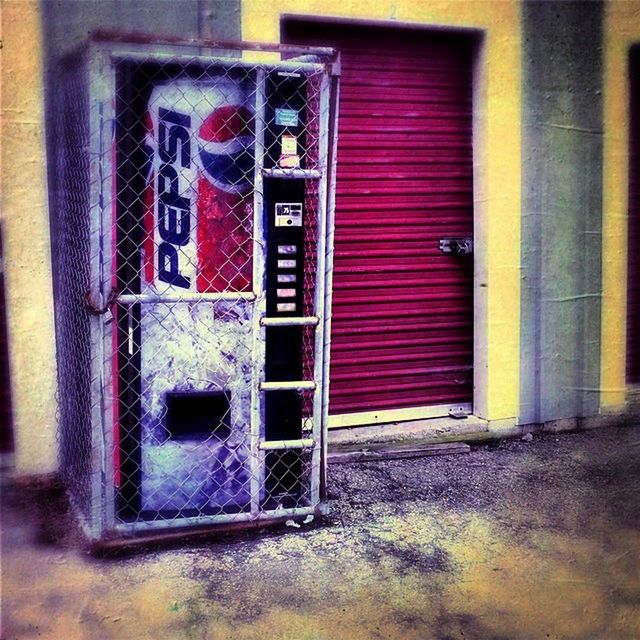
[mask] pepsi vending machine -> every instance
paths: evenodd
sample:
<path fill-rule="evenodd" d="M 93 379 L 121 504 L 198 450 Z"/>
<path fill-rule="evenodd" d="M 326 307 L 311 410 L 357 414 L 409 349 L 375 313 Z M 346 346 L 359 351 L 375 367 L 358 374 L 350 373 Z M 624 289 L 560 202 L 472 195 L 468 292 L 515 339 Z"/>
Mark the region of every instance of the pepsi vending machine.
<path fill-rule="evenodd" d="M 163 528 L 307 517 L 323 511 L 326 444 L 329 322 L 334 131 L 337 94 L 337 61 L 333 50 L 240 45 L 232 58 L 214 57 L 211 42 L 146 42 L 143 37 L 102 35 L 87 49 L 83 63 L 70 64 L 69 77 L 86 97 L 84 124 L 67 132 L 61 172 L 65 186 L 58 216 L 61 232 L 84 218 L 86 234 L 84 281 L 70 277 L 63 259 L 57 263 L 59 299 L 57 322 L 59 349 L 70 343 L 68 316 L 81 306 L 86 318 L 89 379 L 62 362 L 60 369 L 60 389 L 75 389 L 61 405 L 61 445 L 69 491 L 93 538 Z M 87 190 L 74 188 L 69 180 L 83 164 L 83 147 L 86 151 Z M 77 442 L 79 419 L 91 435 Z"/>

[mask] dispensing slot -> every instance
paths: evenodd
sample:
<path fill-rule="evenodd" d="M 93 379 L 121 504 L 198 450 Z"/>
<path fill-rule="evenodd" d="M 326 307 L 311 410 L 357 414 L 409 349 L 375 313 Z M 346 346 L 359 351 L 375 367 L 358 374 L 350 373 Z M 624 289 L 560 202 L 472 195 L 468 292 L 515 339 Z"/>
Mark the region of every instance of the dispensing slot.
<path fill-rule="evenodd" d="M 220 439 L 227 438 L 230 434 L 231 430 L 229 422 L 230 406 L 230 398 L 228 394 L 223 392 L 200 392 L 192 393 L 185 392 L 181 393 L 169 393 L 165 395 L 166 409 L 166 418 L 165 425 L 169 438 L 173 440 L 195 440 L 202 441 L 213 436 Z"/>

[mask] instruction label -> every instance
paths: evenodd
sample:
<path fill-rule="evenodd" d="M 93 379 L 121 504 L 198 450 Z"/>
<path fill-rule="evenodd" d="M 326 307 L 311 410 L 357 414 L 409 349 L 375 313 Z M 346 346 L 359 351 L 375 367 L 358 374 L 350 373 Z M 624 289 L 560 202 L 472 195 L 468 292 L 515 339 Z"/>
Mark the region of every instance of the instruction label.
<path fill-rule="evenodd" d="M 275 108 L 275 124 L 279 126 L 292 127 L 297 127 L 299 123 L 299 113 L 297 110 L 286 108 Z"/>

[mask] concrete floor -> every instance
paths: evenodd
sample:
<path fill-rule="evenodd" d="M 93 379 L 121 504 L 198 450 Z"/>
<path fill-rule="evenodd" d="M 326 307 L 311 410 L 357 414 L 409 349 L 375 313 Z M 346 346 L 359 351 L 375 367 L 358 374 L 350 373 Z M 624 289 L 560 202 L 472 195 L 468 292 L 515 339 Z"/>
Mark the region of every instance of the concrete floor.
<path fill-rule="evenodd" d="M 640 638 L 640 428 L 629 427 L 533 438 L 533 442 L 508 442 L 475 448 L 470 454 L 332 466 L 330 472 L 332 513 L 326 521 L 294 529 L 282 526 L 266 534 L 242 534 L 183 547 L 143 549 L 126 556 L 95 558 L 79 551 L 61 496 L 23 489 L 4 490 L 2 569 L 3 640 L 19 638 L 83 639 L 348 640 L 400 638 L 404 640 L 593 638 L 607 640 Z"/>

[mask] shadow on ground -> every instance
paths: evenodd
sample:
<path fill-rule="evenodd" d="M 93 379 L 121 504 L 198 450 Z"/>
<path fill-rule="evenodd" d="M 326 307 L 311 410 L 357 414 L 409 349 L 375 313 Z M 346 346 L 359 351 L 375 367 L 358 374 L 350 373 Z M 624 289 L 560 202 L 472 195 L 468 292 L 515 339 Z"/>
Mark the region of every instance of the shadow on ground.
<path fill-rule="evenodd" d="M 282 527 L 267 532 L 222 537 L 181 547 L 138 549 L 133 555 L 96 558 L 83 553 L 61 490 L 10 488 L 4 491 L 2 585 L 3 638 L 104 639 L 352 640 L 401 638 L 407 640 L 576 638 L 614 640 L 640 638 L 640 428 L 630 427 L 535 438 L 532 443 L 508 442 L 476 448 L 471 454 L 331 466 L 330 470 L 331 514 L 326 521 L 297 529 Z"/>

